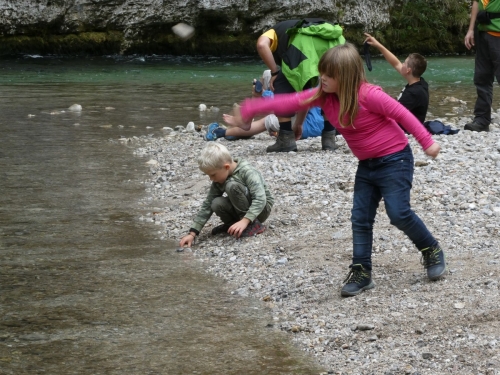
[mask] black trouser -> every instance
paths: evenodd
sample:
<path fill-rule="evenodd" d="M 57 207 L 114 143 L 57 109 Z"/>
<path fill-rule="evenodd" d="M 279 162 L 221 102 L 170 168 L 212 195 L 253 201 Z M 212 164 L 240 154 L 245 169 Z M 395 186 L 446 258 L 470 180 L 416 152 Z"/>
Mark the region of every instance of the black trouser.
<path fill-rule="evenodd" d="M 274 94 L 292 93 L 296 92 L 292 85 L 289 82 L 281 70 L 280 70 L 273 84 L 274 88 Z M 292 126 L 291 122 L 287 121 L 284 122 L 280 121 L 280 130 L 292 131 Z M 275 115 L 280 118 L 292 118 L 296 113 L 282 113 L 276 112 Z M 310 80 L 304 87 L 304 90 L 312 87 Z"/>
<path fill-rule="evenodd" d="M 475 59 L 474 82 L 477 92 L 477 98 L 474 110 L 474 121 L 479 124 L 485 126 L 491 124 L 491 110 L 493 95 L 493 84 L 495 77 L 500 83 L 500 37 L 496 37 L 482 31 L 478 31 L 476 26 L 475 35 L 475 44 L 476 52 Z"/>

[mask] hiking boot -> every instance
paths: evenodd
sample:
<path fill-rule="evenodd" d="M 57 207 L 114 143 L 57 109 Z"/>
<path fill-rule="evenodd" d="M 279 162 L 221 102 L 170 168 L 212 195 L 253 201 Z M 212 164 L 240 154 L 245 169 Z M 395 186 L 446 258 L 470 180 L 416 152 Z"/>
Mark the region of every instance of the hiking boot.
<path fill-rule="evenodd" d="M 295 135 L 293 131 L 280 130 L 275 144 L 267 147 L 266 152 L 270 153 L 271 152 L 284 152 L 297 151 L 297 148 L 295 140 Z"/>
<path fill-rule="evenodd" d="M 253 223 L 249 224 L 242 233 L 240 237 L 250 237 L 264 232 L 266 228 L 258 219 L 255 219 Z"/>
<path fill-rule="evenodd" d="M 222 233 L 227 233 L 227 232 L 231 225 L 227 224 L 222 224 L 213 228 L 211 232 L 212 235 L 216 235 Z"/>
<path fill-rule="evenodd" d="M 219 124 L 216 122 L 209 124 L 208 127 L 206 134 L 204 138 L 207 141 L 214 141 L 218 138 L 217 137 L 214 131 L 219 127 Z"/>
<path fill-rule="evenodd" d="M 422 254 L 421 262 L 427 271 L 427 275 L 430 280 L 436 280 L 440 278 L 445 273 L 446 269 L 445 256 L 443 250 L 438 246 L 436 247 L 431 247 L 420 250 Z"/>
<path fill-rule="evenodd" d="M 354 296 L 360 294 L 362 291 L 374 288 L 375 286 L 371 278 L 371 271 L 366 269 L 360 264 L 350 265 L 351 270 L 344 281 L 345 285 L 343 287 L 341 291 L 341 296 Z"/>
<path fill-rule="evenodd" d="M 336 145 L 335 141 L 336 131 L 334 130 L 330 131 L 322 132 L 321 138 L 322 150 L 324 150 L 333 151 L 339 147 L 339 146 Z"/>
<path fill-rule="evenodd" d="M 475 121 L 471 121 L 473 122 L 468 123 L 464 126 L 464 130 L 467 130 L 479 132 L 483 131 L 485 132 L 489 132 L 489 125 L 484 125 L 480 124 Z"/>

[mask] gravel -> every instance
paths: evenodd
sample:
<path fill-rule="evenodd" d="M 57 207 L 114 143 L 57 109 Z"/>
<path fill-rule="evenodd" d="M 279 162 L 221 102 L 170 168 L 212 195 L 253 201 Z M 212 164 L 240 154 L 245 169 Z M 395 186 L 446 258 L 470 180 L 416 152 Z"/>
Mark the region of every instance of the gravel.
<path fill-rule="evenodd" d="M 469 118 L 461 117 L 457 106 L 457 116 L 445 121 L 461 131 L 457 135 L 433 135 L 442 148 L 440 155 L 434 160 L 427 157 L 413 138 L 409 136 L 415 159 L 414 185 L 412 191 L 412 207 L 440 242 L 447 255 L 448 273 L 444 279 L 434 282 L 427 280 L 418 252 L 404 234 L 390 224 L 382 204 L 379 210 L 374 230 L 373 276 L 376 287 L 353 298 L 341 298 L 340 291 L 352 257 L 350 213 L 357 161 L 341 137 L 337 136 L 338 151 L 322 152 L 320 138 L 298 141 L 298 152 L 267 154 L 264 147 L 274 142 L 266 133 L 249 140 L 231 141 L 221 140 L 236 157 L 246 158 L 261 171 L 276 199 L 272 215 L 266 222 L 267 229 L 262 235 L 238 240 L 226 235 L 211 236 L 210 230 L 220 223 L 215 215 L 208 222 L 192 248 L 183 249 L 183 254 L 190 253 L 208 272 L 226 280 L 234 294 L 261 300 L 272 315 L 275 329 L 288 332 L 295 345 L 315 358 L 328 374 L 500 374 L 499 252 L 500 212 L 500 130 L 497 113 L 488 133 L 476 133 L 462 130 Z M 137 145 L 136 154 L 145 159 L 150 170 L 146 191 L 158 210 L 140 219 L 156 223 L 164 239 L 178 241 L 187 231 L 208 190 L 210 181 L 197 168 L 196 157 L 204 145 L 203 132 L 179 128 L 174 131 L 166 129 L 163 137 L 147 137 L 121 140 Z"/>

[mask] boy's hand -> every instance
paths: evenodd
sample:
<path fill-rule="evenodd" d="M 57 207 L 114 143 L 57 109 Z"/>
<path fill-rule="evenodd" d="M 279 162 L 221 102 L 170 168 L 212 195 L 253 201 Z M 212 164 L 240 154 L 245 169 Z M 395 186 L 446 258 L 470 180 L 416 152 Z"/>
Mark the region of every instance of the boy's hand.
<path fill-rule="evenodd" d="M 245 230 L 250 223 L 250 222 L 251 221 L 246 218 L 244 218 L 234 224 L 228 229 L 228 233 L 236 238 L 239 238 L 244 230 Z"/>
<path fill-rule="evenodd" d="M 432 145 L 425 150 L 424 149 L 425 154 L 434 158 L 437 157 L 440 151 L 440 145 L 437 143 L 433 143 Z"/>
<path fill-rule="evenodd" d="M 180 241 L 180 246 L 182 247 L 186 246 L 190 248 L 194 240 L 194 235 L 190 233 L 190 234 L 187 235 L 183 237 Z"/>
<path fill-rule="evenodd" d="M 380 42 L 368 33 L 364 33 L 364 34 L 366 37 L 364 43 L 368 43 L 370 45 L 378 49 L 379 45 L 380 47 Z"/>

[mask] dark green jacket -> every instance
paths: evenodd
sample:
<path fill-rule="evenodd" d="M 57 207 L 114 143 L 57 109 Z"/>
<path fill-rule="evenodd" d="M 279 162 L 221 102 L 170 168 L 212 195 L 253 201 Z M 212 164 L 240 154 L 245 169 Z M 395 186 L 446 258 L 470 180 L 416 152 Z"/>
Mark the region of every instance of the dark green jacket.
<path fill-rule="evenodd" d="M 247 161 L 243 159 L 233 159 L 237 162 L 237 166 L 227 181 L 231 179 L 239 182 L 248 188 L 251 200 L 251 205 L 244 217 L 248 219 L 252 222 L 256 219 L 268 204 L 272 207 L 274 203 L 274 199 L 269 190 L 267 185 L 260 172 L 256 169 Z M 214 199 L 223 195 L 225 190 L 225 183 L 221 184 L 213 182 L 209 190 L 208 194 L 201 207 L 191 227 L 199 232 L 210 218 L 213 213 L 211 206 Z"/>

